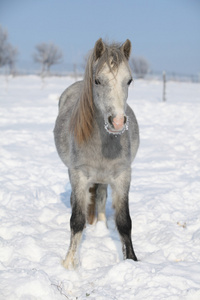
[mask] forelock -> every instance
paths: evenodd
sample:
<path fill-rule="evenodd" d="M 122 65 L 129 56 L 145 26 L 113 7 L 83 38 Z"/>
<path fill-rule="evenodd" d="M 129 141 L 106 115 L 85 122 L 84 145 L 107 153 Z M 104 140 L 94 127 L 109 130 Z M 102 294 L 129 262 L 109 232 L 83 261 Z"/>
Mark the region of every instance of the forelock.
<path fill-rule="evenodd" d="M 126 61 L 126 59 L 123 53 L 121 52 L 120 47 L 121 45 L 117 43 L 110 44 L 110 45 L 105 43 L 105 50 L 101 57 L 100 57 L 95 65 L 95 73 L 98 74 L 102 69 L 105 64 L 107 64 L 111 72 L 112 72 L 116 71 L 119 67 L 121 63 Z"/>

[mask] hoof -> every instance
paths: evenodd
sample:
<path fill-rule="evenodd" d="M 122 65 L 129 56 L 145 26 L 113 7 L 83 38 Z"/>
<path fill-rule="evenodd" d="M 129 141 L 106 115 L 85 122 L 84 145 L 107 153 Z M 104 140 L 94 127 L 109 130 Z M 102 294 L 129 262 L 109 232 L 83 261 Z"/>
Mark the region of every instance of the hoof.
<path fill-rule="evenodd" d="M 79 263 L 77 259 L 72 259 L 67 256 L 62 262 L 63 267 L 68 270 L 74 270 L 78 267 Z"/>

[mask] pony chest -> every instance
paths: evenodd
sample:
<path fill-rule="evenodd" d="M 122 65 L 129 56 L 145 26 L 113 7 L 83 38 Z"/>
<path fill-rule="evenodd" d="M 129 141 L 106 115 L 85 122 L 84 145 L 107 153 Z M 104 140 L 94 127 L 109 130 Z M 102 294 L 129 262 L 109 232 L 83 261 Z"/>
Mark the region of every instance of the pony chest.
<path fill-rule="evenodd" d="M 130 167 L 131 163 L 130 144 L 127 139 L 123 140 L 119 137 L 114 137 L 107 134 L 108 138 L 99 138 L 91 139 L 91 141 L 85 145 L 79 148 L 74 145 L 73 150 L 73 160 L 72 158 L 73 165 L 71 167 L 81 171 L 81 172 L 90 182 L 103 183 L 107 183 L 111 182 L 114 178 L 118 177 L 123 171 Z"/>
<path fill-rule="evenodd" d="M 122 172 L 128 168 L 129 167 L 120 162 L 110 162 L 100 161 L 93 163 L 92 164 L 92 160 L 90 163 L 79 166 L 79 170 L 80 170 L 84 177 L 86 177 L 89 182 L 92 182 L 106 184 L 110 183 L 122 173 Z"/>
<path fill-rule="evenodd" d="M 86 156 L 86 153 L 81 153 L 81 157 L 79 157 L 79 160 L 76 160 L 76 169 L 79 169 L 84 176 L 85 177 L 91 182 L 99 183 L 103 183 L 101 184 L 112 182 L 112 180 L 116 178 L 124 171 L 128 168 L 130 168 L 131 162 L 127 157 L 121 154 L 121 155 L 114 158 L 107 157 L 104 156 L 101 151 L 98 152 L 97 148 L 96 151 L 91 151 L 93 152 L 88 151 Z"/>

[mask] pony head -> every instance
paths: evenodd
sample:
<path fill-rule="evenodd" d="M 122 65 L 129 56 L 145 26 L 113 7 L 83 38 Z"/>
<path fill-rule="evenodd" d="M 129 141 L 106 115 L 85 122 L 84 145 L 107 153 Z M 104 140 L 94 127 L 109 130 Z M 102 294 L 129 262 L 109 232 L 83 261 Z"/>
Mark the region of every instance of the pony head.
<path fill-rule="evenodd" d="M 124 44 L 121 45 L 116 43 L 109 45 L 103 42 L 100 38 L 95 44 L 94 48 L 89 57 L 87 64 L 83 82 L 83 90 L 73 120 L 74 118 L 73 126 L 76 139 L 79 144 L 88 140 L 92 133 L 95 112 L 98 112 L 104 120 L 105 128 L 110 134 L 122 134 L 128 127 L 128 116 L 126 116 L 126 109 L 128 94 L 128 88 L 132 80 L 132 76 L 128 62 L 131 51 L 131 42 L 127 39 Z"/>

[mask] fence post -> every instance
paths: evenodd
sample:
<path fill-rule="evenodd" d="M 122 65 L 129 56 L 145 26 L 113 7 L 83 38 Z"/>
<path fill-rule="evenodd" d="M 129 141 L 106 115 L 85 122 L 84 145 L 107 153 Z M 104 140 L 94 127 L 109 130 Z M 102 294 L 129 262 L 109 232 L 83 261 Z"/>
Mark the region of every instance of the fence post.
<path fill-rule="evenodd" d="M 162 98 L 164 103 L 166 100 L 166 74 L 164 70 L 163 72 L 163 97 Z"/>

